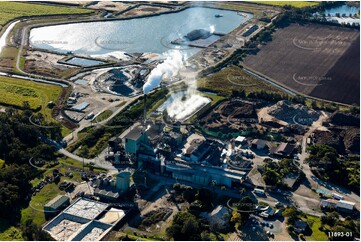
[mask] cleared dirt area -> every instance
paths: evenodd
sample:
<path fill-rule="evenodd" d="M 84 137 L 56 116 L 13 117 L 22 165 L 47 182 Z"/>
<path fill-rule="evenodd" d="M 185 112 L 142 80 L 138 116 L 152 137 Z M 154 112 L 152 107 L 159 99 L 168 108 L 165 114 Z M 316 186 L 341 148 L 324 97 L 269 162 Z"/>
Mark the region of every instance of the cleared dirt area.
<path fill-rule="evenodd" d="M 64 58 L 64 55 L 61 55 L 44 52 L 38 51 L 28 51 L 25 57 L 25 71 L 30 73 L 34 73 L 47 76 L 66 76 L 74 74 L 80 70 L 80 68 L 62 64 L 58 63 L 58 61 Z"/>
<path fill-rule="evenodd" d="M 245 60 L 243 65 L 254 71 L 258 72 L 291 89 L 298 92 L 315 97 L 347 104 L 359 103 L 360 95 L 360 82 L 359 78 L 360 72 L 360 60 L 359 56 L 360 50 L 360 31 L 341 27 L 312 24 L 303 25 L 293 24 L 289 26 L 278 30 L 274 33 L 272 41 L 261 47 L 259 52 L 255 55 L 249 55 Z"/>

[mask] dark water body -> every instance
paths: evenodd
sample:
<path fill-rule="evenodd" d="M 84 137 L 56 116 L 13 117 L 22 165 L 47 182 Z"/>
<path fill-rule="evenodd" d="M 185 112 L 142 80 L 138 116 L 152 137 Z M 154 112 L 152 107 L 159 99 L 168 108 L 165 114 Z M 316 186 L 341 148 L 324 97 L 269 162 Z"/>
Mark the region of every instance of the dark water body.
<path fill-rule="evenodd" d="M 93 66 L 97 65 L 104 64 L 104 62 L 90 59 L 75 57 L 74 57 L 70 59 L 66 61 L 66 62 L 70 64 L 75 65 L 86 67 Z"/>

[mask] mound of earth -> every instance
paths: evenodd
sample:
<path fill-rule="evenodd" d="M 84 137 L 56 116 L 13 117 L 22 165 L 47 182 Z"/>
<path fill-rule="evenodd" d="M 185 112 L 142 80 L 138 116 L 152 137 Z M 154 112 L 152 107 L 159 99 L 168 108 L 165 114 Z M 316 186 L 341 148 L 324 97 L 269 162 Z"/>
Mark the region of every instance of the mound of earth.
<path fill-rule="evenodd" d="M 329 129 L 329 131 L 324 131 L 316 130 L 314 133 L 314 142 L 318 144 L 323 144 L 328 145 L 336 149 L 338 153 L 344 154 L 345 152 L 345 146 L 343 142 L 343 140 L 341 136 L 341 130 L 337 129 Z"/>
<path fill-rule="evenodd" d="M 286 122 L 292 124 L 297 123 L 295 124 L 312 125 L 313 122 L 318 120 L 320 115 L 320 112 L 310 109 L 305 106 L 301 104 L 293 104 L 288 101 L 279 101 L 268 109 L 268 113 L 278 119 Z"/>
<path fill-rule="evenodd" d="M 337 128 L 329 129 L 329 131 L 320 131 L 318 130 L 314 132 L 314 142 L 328 145 L 336 149 L 338 153 L 343 154 L 347 152 L 356 153 L 360 153 L 360 129 L 352 127 L 345 127 L 343 128 Z"/>
<path fill-rule="evenodd" d="M 359 128 L 349 127 L 350 128 L 346 128 L 341 134 L 343 137 L 344 144 L 347 150 L 353 153 L 359 153 L 360 151 L 360 130 Z"/>
<path fill-rule="evenodd" d="M 359 127 L 360 125 L 360 115 L 358 114 L 353 114 L 349 112 L 335 111 L 330 117 L 330 122 L 336 125 L 341 126 L 355 126 Z"/>
<path fill-rule="evenodd" d="M 220 106 L 219 110 L 223 116 L 231 116 L 234 118 L 257 118 L 257 114 L 254 105 L 250 103 L 246 103 L 237 101 L 228 101 L 224 103 L 224 104 Z"/>
<path fill-rule="evenodd" d="M 205 128 L 217 132 L 221 132 L 225 133 L 238 131 L 241 129 L 246 129 L 250 127 L 257 122 L 257 118 L 256 105 L 250 102 L 245 101 L 233 100 L 222 102 L 217 108 L 210 112 L 210 113 L 200 120 L 199 124 Z"/>

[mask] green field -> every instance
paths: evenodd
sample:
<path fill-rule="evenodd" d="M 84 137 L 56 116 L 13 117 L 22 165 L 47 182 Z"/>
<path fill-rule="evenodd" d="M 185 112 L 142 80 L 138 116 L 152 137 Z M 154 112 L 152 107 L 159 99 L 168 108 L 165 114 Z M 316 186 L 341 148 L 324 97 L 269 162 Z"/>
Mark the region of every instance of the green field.
<path fill-rule="evenodd" d="M 305 1 L 251 1 L 260 4 L 275 6 L 283 7 L 284 6 L 288 5 L 296 8 L 311 7 L 315 6 L 319 4 L 319 2 Z"/>
<path fill-rule="evenodd" d="M 307 222 L 312 231 L 312 233 L 310 236 L 306 236 L 306 240 L 309 241 L 327 241 L 328 239 L 328 238 L 325 232 L 319 230 L 319 229 L 321 226 L 321 222 L 320 218 L 314 216 L 308 215 L 305 221 Z"/>
<path fill-rule="evenodd" d="M 27 101 L 29 104 L 31 109 L 41 109 L 40 111 L 46 118 L 51 118 L 51 110 L 46 107 L 49 101 L 57 102 L 56 101 L 61 92 L 62 88 L 59 86 L 38 83 L 34 82 L 10 77 L 0 76 L 0 104 L 13 106 L 18 107 L 22 107 L 24 102 Z"/>
<path fill-rule="evenodd" d="M 239 91 L 244 90 L 247 94 L 251 92 L 258 92 L 263 91 L 281 94 L 286 94 L 285 92 L 278 88 L 270 84 L 265 82 L 254 76 L 244 71 L 240 68 L 236 66 L 232 66 L 224 69 L 218 72 L 198 80 L 198 86 L 199 90 L 206 89 L 207 91 L 214 92 L 220 95 L 225 96 L 230 96 L 233 90 Z"/>
<path fill-rule="evenodd" d="M 32 197 L 29 206 L 21 211 L 21 223 L 23 223 L 29 219 L 33 219 L 34 223 L 38 225 L 41 225 L 46 222 L 45 216 L 43 210 L 43 206 L 48 202 L 55 197 L 60 194 L 65 194 L 65 192 L 59 189 L 58 185 L 51 183 L 44 186 L 39 193 Z M 34 187 L 37 184 L 46 176 L 51 176 L 53 168 L 58 168 L 63 175 L 70 168 L 77 168 L 82 169 L 82 163 L 68 158 L 65 159 L 59 159 L 59 164 L 50 169 L 45 170 L 41 177 L 35 179 L 31 182 Z M 61 177 L 61 181 L 65 181 L 82 182 L 79 172 L 71 171 L 73 173 L 74 177 L 71 178 L 63 176 Z M 94 172 L 105 172 L 105 170 L 96 168 L 95 167 Z M 84 170 L 88 170 L 87 166 Z"/>
<path fill-rule="evenodd" d="M 41 4 L 35 4 L 16 2 L 10 2 L 0 1 L 0 22 L 1 28 L 5 24 L 12 19 L 21 17 L 26 16 L 31 16 L 54 15 L 77 14 L 84 14 L 93 12 L 93 10 L 84 9 L 75 7 L 71 7 L 53 6 Z"/>
<path fill-rule="evenodd" d="M 95 120 L 95 122 L 100 122 L 107 119 L 108 118 L 113 114 L 113 111 L 109 110 L 106 110 L 100 114 Z"/>

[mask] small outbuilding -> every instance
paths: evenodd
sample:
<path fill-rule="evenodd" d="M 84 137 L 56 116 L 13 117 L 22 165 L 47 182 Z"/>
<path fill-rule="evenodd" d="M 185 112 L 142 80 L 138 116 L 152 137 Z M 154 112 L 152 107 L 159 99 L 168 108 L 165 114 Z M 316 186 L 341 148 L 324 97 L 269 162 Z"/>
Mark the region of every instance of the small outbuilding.
<path fill-rule="evenodd" d="M 57 196 L 46 204 L 45 206 L 44 204 L 44 212 L 55 213 L 55 212 L 59 212 L 70 204 L 70 198 L 67 196 L 63 195 L 59 195 Z"/>

